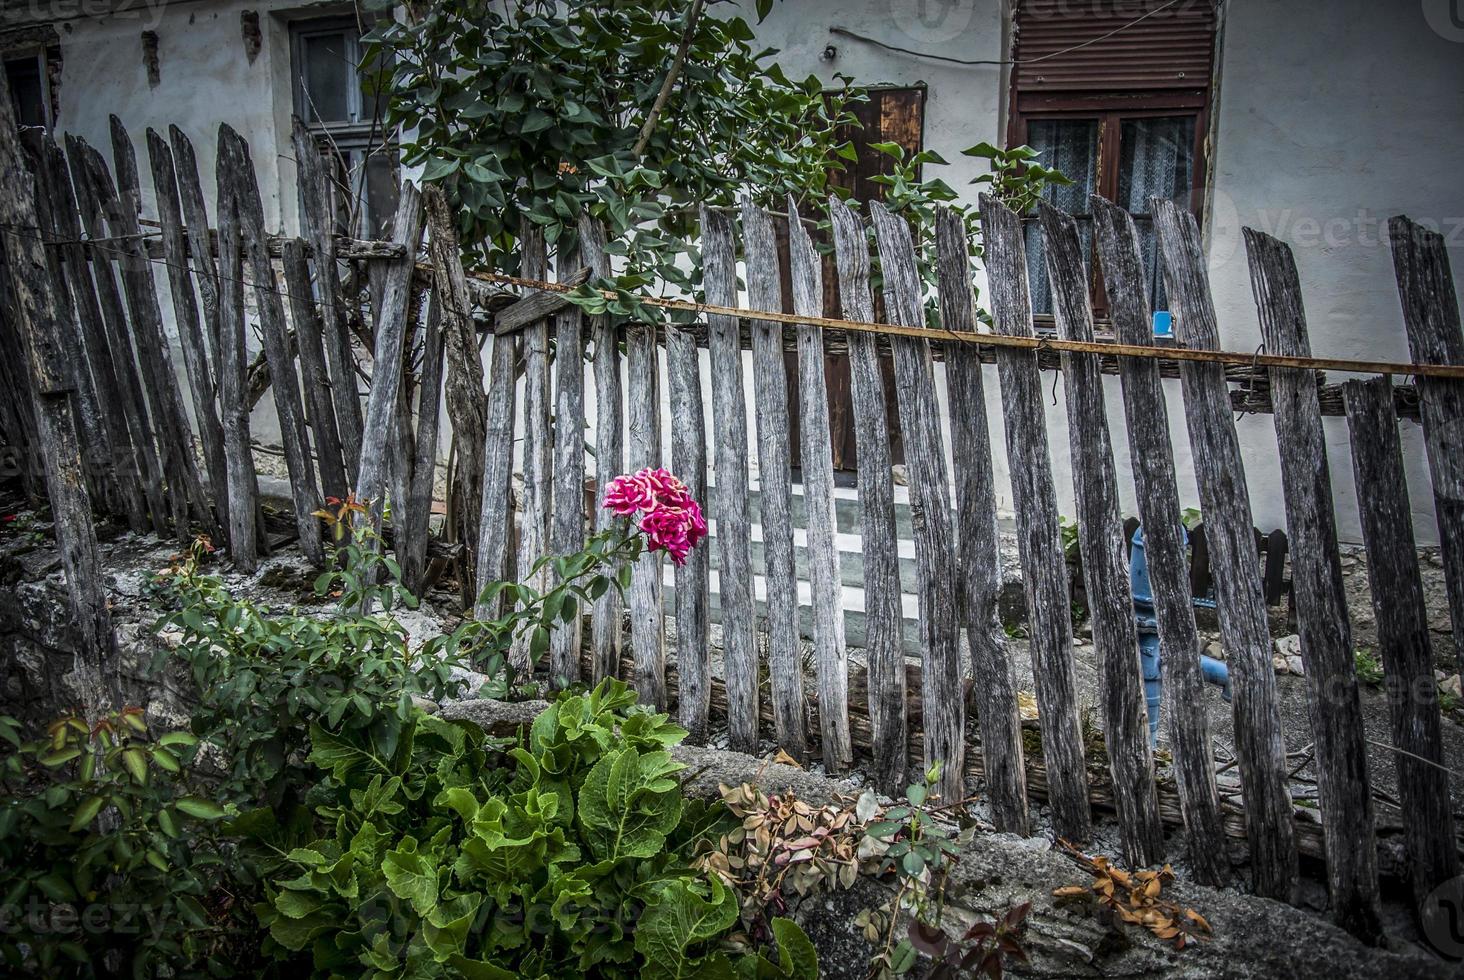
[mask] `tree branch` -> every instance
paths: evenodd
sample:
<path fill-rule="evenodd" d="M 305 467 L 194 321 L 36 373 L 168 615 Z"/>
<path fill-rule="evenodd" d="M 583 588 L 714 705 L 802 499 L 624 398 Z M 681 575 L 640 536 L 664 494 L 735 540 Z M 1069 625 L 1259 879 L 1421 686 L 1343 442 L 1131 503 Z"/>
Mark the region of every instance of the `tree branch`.
<path fill-rule="evenodd" d="M 654 130 L 660 115 L 669 99 L 675 83 L 682 71 L 693 35 L 705 0 L 694 0 L 687 17 L 687 21 L 673 62 L 642 127 L 632 151 L 632 155 L 637 158 L 641 156 Z"/>

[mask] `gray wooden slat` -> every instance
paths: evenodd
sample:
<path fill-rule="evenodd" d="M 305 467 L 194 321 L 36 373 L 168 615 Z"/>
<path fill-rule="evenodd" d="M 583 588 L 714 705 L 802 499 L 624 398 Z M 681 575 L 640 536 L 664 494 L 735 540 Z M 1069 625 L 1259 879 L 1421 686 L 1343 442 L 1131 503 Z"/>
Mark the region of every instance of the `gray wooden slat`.
<path fill-rule="evenodd" d="M 1397 778 L 1413 897 L 1420 905 L 1433 890 L 1461 874 L 1442 735 L 1438 691 L 1433 672 L 1433 654 L 1390 378 L 1379 377 L 1367 380 L 1350 380 L 1343 384 L 1358 501 L 1379 650 L 1384 666 L 1393 744 L 1397 749 Z"/>
<path fill-rule="evenodd" d="M 549 587 L 549 569 L 547 565 L 534 570 L 535 564 L 548 553 L 550 504 L 552 495 L 552 475 L 550 467 L 554 434 L 550 422 L 549 330 L 547 320 L 526 327 L 521 338 L 524 370 L 523 466 L 523 494 L 518 523 L 518 579 L 541 594 Z M 521 224 L 520 240 L 521 254 L 520 274 L 525 278 L 543 281 L 548 277 L 548 262 L 543 232 L 524 217 Z M 531 652 L 532 630 L 517 635 L 511 654 L 511 662 L 522 672 L 535 669 Z"/>
<path fill-rule="evenodd" d="M 512 480 L 515 409 L 515 383 L 518 355 L 517 337 L 495 337 L 492 342 L 484 448 L 483 490 L 480 508 L 474 616 L 479 620 L 493 620 L 502 614 L 503 600 L 497 596 L 483 602 L 483 592 L 490 584 L 508 578 L 513 524 Z"/>
<path fill-rule="evenodd" d="M 1222 885 L 1231 877 L 1226 850 L 1213 844 L 1224 838 L 1200 665 L 1193 653 L 1199 646 L 1185 552 L 1184 535 L 1165 396 L 1157 362 L 1139 358 L 1123 358 L 1119 365 L 1131 462 L 1161 652 L 1161 675 L 1176 787 L 1187 836 L 1187 854 L 1194 877 L 1205 884 Z M 1137 231 L 1129 214 L 1095 194 L 1091 203 L 1112 323 L 1119 342 L 1152 346 L 1154 342 Z"/>
<path fill-rule="evenodd" d="M 1367 768 L 1367 749 L 1333 509 L 1333 494 L 1314 372 L 1272 367 L 1269 374 L 1288 532 L 1293 589 L 1314 740 L 1318 795 L 1325 842 L 1332 917 L 1340 926 L 1367 942 L 1376 942 L 1382 934 L 1373 805 Z M 1290 248 L 1274 238 L 1245 227 L 1244 237 L 1262 334 L 1269 353 L 1310 358 L 1311 354 L 1299 279 Z"/>
<path fill-rule="evenodd" d="M 327 496 L 345 500 L 350 484 L 344 466 L 344 457 L 336 422 L 334 402 L 331 397 L 329 374 L 322 341 L 322 325 L 312 298 L 311 282 L 304 241 L 297 238 L 283 242 L 281 261 L 283 280 L 299 356 L 301 379 L 305 397 L 305 405 L 321 481 L 321 491 Z"/>
<path fill-rule="evenodd" d="M 98 297 L 100 290 L 94 280 L 81 235 L 78 204 L 65 158 L 56 142 L 47 133 L 42 142 L 42 163 L 48 174 L 48 184 L 55 197 L 54 217 L 57 234 L 66 243 L 59 246 L 63 269 L 74 303 L 86 364 L 96 391 L 99 405 L 106 406 L 102 418 L 108 434 L 112 455 L 110 462 L 122 497 L 130 529 L 140 533 L 148 526 L 147 503 L 143 490 L 141 453 L 133 444 L 131 413 L 133 406 L 119 377 Z"/>
<path fill-rule="evenodd" d="M 482 494 L 483 452 L 486 435 L 486 411 L 483 368 L 475 323 L 471 314 L 472 300 L 462 263 L 460 242 L 446 198 L 440 186 L 429 184 L 422 192 L 428 227 L 428 249 L 433 268 L 446 360 L 445 396 L 456 463 L 448 493 L 452 503 L 448 510 L 456 522 L 455 539 L 470 543 L 478 541 Z M 473 556 L 466 549 L 459 579 L 465 583 L 473 581 Z"/>
<path fill-rule="evenodd" d="M 570 306 L 554 316 L 555 352 L 554 362 L 555 390 L 554 430 L 550 542 L 552 553 L 558 556 L 571 555 L 583 548 L 585 541 L 584 489 L 585 471 L 584 316 L 578 307 Z M 577 607 L 573 618 L 550 634 L 550 656 L 551 674 L 555 681 L 577 682 L 580 678 L 580 651 L 582 643 L 582 617 Z M 556 270 L 560 278 L 571 274 L 578 266 L 578 250 L 561 248 L 556 260 Z"/>
<path fill-rule="evenodd" d="M 94 507 L 101 513 L 121 513 L 123 508 L 118 485 L 114 478 L 110 435 L 103 418 L 103 411 L 85 359 L 73 356 L 66 363 L 75 397 L 79 442 L 83 463 L 83 480 Z M 43 163 L 44 130 L 31 128 L 20 133 L 25 162 L 30 169 L 35 187 L 34 201 L 41 235 L 50 243 L 63 240 L 59 225 L 57 193 L 51 186 L 50 173 Z M 83 347 L 77 303 L 69 291 L 60 244 L 44 249 L 51 286 L 60 314 L 55 323 L 59 342 L 74 353 Z"/>
<path fill-rule="evenodd" d="M 22 159 L 8 83 L 0 76 L 0 235 L 13 291 L 15 329 L 23 343 L 35 413 L 40 450 L 71 605 L 81 640 L 77 668 L 88 718 L 94 721 L 102 710 L 121 706 L 106 695 L 106 676 L 110 673 L 115 646 L 105 583 L 97 547 L 90 500 L 81 479 L 82 464 L 66 360 L 74 355 L 61 344 L 56 284 L 49 281 L 45 251 L 37 237 L 22 230 L 40 227 L 34 199 L 34 183 Z"/>
<path fill-rule="evenodd" d="M 364 427 L 366 438 L 361 452 L 355 492 L 368 506 L 368 512 L 358 517 L 358 523 L 368 523 L 374 532 L 380 533 L 384 500 L 395 463 L 391 457 L 394 442 L 391 436 L 398 410 L 398 401 L 403 381 L 403 352 L 409 326 L 408 306 L 415 263 L 413 257 L 394 261 L 387 272 L 375 330 L 374 368 Z M 423 221 L 420 193 L 411 182 L 403 182 L 393 223 L 394 239 L 406 245 L 408 256 L 414 256 L 422 235 Z"/>
<path fill-rule="evenodd" d="M 170 125 L 169 132 L 189 253 L 189 266 L 200 295 L 205 337 L 208 347 L 210 364 L 216 373 L 220 357 L 219 342 L 219 280 L 205 198 L 202 190 L 194 148 L 184 133 L 175 125 Z"/>
<path fill-rule="evenodd" d="M 1236 753 L 1242 779 L 1254 889 L 1263 896 L 1291 901 L 1297 883 L 1297 854 L 1271 648 L 1254 540 L 1254 526 L 1224 370 L 1218 363 L 1181 362 L 1180 371 L 1189 434 L 1215 583 L 1218 617 L 1232 679 Z M 1167 293 L 1176 315 L 1176 342 L 1192 349 L 1219 349 L 1219 333 L 1197 226 L 1193 215 L 1168 201 L 1150 201 L 1162 255 Z"/>
<path fill-rule="evenodd" d="M 1029 828 L 1024 759 L 1015 678 L 998 607 L 1001 588 L 1001 564 L 994 479 L 981 362 L 977 348 L 965 343 L 952 343 L 945 352 L 957 509 L 958 574 L 964 603 L 964 623 L 972 660 L 973 689 L 980 727 L 983 771 L 994 823 L 999 831 L 1026 834 Z M 976 333 L 976 318 L 965 222 L 957 212 L 943 207 L 937 213 L 938 282 L 942 324 L 948 331 Z"/>
<path fill-rule="evenodd" d="M 595 500 L 593 526 L 596 533 L 604 532 L 616 518 L 600 505 L 606 486 L 624 467 L 624 444 L 621 378 L 621 358 L 617 328 L 608 314 L 592 317 L 590 327 L 596 395 L 596 430 L 594 452 L 595 480 Z M 593 651 L 593 683 L 618 674 L 623 636 L 622 618 L 623 598 L 619 589 L 610 588 L 593 604 L 590 645 Z M 609 257 L 605 249 L 604 226 L 587 214 L 581 214 L 579 224 L 582 256 L 596 279 L 610 275 Z M 698 501 L 705 503 L 704 495 Z"/>
<path fill-rule="evenodd" d="M 263 346 L 270 370 L 271 386 L 290 486 L 294 517 L 301 549 L 308 562 L 318 567 L 324 563 L 320 521 L 314 514 L 323 504 L 313 466 L 296 369 L 289 342 L 281 290 L 268 253 L 263 207 L 249 146 L 237 132 L 224 123 L 218 132 L 221 143 L 233 157 L 239 182 L 234 189 L 235 207 L 239 218 L 244 259 L 253 288 Z"/>
<path fill-rule="evenodd" d="M 1055 832 L 1071 841 L 1086 841 L 1091 833 L 1091 818 L 1077 700 L 1069 591 L 1059 528 L 1059 516 L 1050 463 L 1041 381 L 1034 351 L 998 347 L 997 358 L 1025 596 L 1036 691 Z M 980 201 L 993 317 L 997 334 L 1032 337 L 1033 328 L 1021 218 L 987 194 Z"/>
<path fill-rule="evenodd" d="M 428 295 L 417 405 L 417 421 L 404 540 L 397 543 L 402 569 L 402 580 L 413 593 L 421 597 L 426 591 L 426 554 L 429 537 L 434 483 L 438 453 L 445 346 L 440 291 L 432 290 Z"/>
<path fill-rule="evenodd" d="M 216 407 L 215 386 L 191 277 L 177 181 L 172 154 L 166 142 L 151 128 L 146 135 L 171 295 L 175 322 L 187 372 L 195 420 L 218 516 L 222 520 L 227 511 L 224 503 L 227 483 L 222 430 Z"/>
<path fill-rule="evenodd" d="M 675 569 L 675 601 L 678 722 L 687 729 L 693 742 L 706 742 L 711 692 L 710 590 L 710 545 L 704 542 L 693 548 L 682 565 Z M 705 504 L 708 484 L 706 430 L 698 351 L 691 331 L 669 324 L 666 333 L 667 361 L 670 394 L 672 471 L 685 483 L 691 496 L 700 504 Z"/>
<path fill-rule="evenodd" d="M 857 477 L 866 604 L 866 652 L 869 660 L 868 681 L 873 747 L 873 780 L 882 791 L 895 795 L 904 789 L 908 750 L 903 627 L 891 459 L 883 383 L 875 334 L 854 332 L 848 336 L 856 452 L 859 463 Z M 869 284 L 870 258 L 863 221 L 842 201 L 832 195 L 829 200 L 842 313 L 845 317 L 866 322 L 874 321 L 874 307 Z"/>
<path fill-rule="evenodd" d="M 766 583 L 766 644 L 775 733 L 779 745 L 795 759 L 805 761 L 808 753 L 798 599 L 798 579 L 794 556 L 787 377 L 784 355 L 784 327 L 778 322 L 751 319 L 753 391 L 758 443 L 760 523 L 762 528 L 764 575 Z M 760 311 L 783 309 L 776 235 L 772 217 L 746 199 L 741 207 L 749 306 Z"/>
<path fill-rule="evenodd" d="M 738 319 L 734 316 L 708 315 L 714 433 L 714 464 L 716 477 L 714 503 L 721 562 L 719 578 L 725 676 L 728 694 L 728 717 L 732 749 L 747 752 L 757 752 L 759 711 L 758 662 L 754 633 L 756 617 L 751 554 L 751 525 L 748 496 L 748 444 Z M 720 211 L 701 207 L 705 300 L 712 305 L 737 306 L 734 232 L 730 216 Z"/>
<path fill-rule="evenodd" d="M 356 375 L 352 336 L 347 320 L 336 255 L 334 190 L 315 143 L 315 138 L 298 117 L 292 117 L 292 145 L 296 159 L 300 197 L 300 223 L 304 237 L 310 242 L 315 262 L 322 318 L 325 326 L 326 352 L 330 359 L 332 392 L 347 474 L 357 474 L 362 446 L 363 419 Z"/>
<path fill-rule="evenodd" d="M 160 308 L 150 265 L 141 247 L 140 228 L 137 212 L 123 202 L 135 201 L 140 193 L 133 144 L 118 119 L 113 115 L 111 131 L 116 174 L 115 184 L 100 153 L 91 149 L 86 155 L 95 195 L 114 237 L 122 240 L 108 247 L 116 252 L 132 332 L 159 447 L 160 461 L 168 481 L 167 493 L 173 517 L 175 535 L 181 539 L 191 538 L 188 522 L 190 512 L 207 533 L 216 533 L 211 505 L 206 498 L 196 467 L 191 433 L 163 331 Z"/>
<path fill-rule="evenodd" d="M 1440 378 L 1417 378 L 1423 434 L 1428 459 L 1453 632 L 1455 663 L 1464 672 L 1464 456 L 1458 449 L 1464 442 L 1464 381 Z M 1390 242 L 1412 359 L 1424 364 L 1464 364 L 1464 340 L 1457 296 L 1443 237 L 1400 215 L 1389 220 Z"/>
<path fill-rule="evenodd" d="M 628 604 L 630 616 L 630 639 L 633 657 L 633 683 L 641 703 L 663 708 L 666 702 L 664 617 L 662 575 L 662 552 L 643 552 L 632 568 Z M 661 442 L 656 332 L 648 325 L 633 322 L 626 325 L 626 382 L 628 413 L 627 444 L 627 469 L 633 471 L 661 466 Z"/>
<path fill-rule="evenodd" d="M 796 329 L 798 341 L 800 457 L 806 507 L 814 648 L 817 679 L 822 758 L 827 772 L 840 772 L 852 765 L 853 757 L 848 711 L 848 654 L 845 639 L 839 554 L 836 542 L 835 491 L 822 328 L 800 323 Z M 790 193 L 788 201 L 791 276 L 794 313 L 823 317 L 823 291 L 820 259 L 798 213 L 796 201 Z"/>
<path fill-rule="evenodd" d="M 957 575 L 949 476 L 946 467 L 929 341 L 892 337 L 898 406 L 909 478 L 918 582 L 922 663 L 922 709 L 926 767 L 939 762 L 942 768 L 939 785 L 942 799 L 953 802 L 964 797 L 964 703 L 960 658 L 960 602 L 951 600 L 949 590 Z M 910 327 L 924 325 L 920 280 L 908 224 L 876 203 L 869 206 L 880 257 L 886 313 L 889 322 Z"/>
<path fill-rule="evenodd" d="M 530 290 L 520 299 L 494 315 L 493 330 L 495 334 L 513 333 L 531 324 L 554 316 L 573 305 L 565 292 L 544 290 Z M 560 270 L 557 281 L 567 286 L 577 286 L 588 280 L 590 272 L 588 266 L 572 270 Z"/>
<path fill-rule="evenodd" d="M 251 449 L 246 375 L 245 304 L 243 271 L 244 249 L 235 189 L 241 177 L 237 157 L 222 138 L 217 143 L 216 169 L 218 193 L 216 212 L 218 226 L 219 332 L 218 387 L 227 474 L 228 534 L 231 556 L 236 566 L 245 573 L 252 572 L 258 565 L 258 487 Z"/>
<path fill-rule="evenodd" d="M 1093 642 L 1100 664 L 1100 696 L 1105 738 L 1126 860 L 1132 866 L 1151 865 L 1163 860 L 1164 846 L 1148 733 L 1147 717 L 1122 522 L 1119 510 L 1118 484 L 1104 399 L 1104 388 L 1095 355 L 1064 353 L 1062 360 L 1082 572 L 1091 616 Z M 1093 341 L 1094 333 L 1083 252 L 1075 219 L 1041 201 L 1039 208 L 1057 332 L 1064 340 Z"/>

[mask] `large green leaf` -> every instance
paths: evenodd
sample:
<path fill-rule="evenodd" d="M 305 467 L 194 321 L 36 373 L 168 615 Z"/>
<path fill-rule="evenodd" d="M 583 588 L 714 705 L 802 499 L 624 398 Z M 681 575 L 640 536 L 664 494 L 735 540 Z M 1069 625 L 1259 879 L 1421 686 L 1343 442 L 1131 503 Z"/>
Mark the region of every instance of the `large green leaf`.
<path fill-rule="evenodd" d="M 614 861 L 629 858 L 649 858 L 661 852 L 668 836 L 679 823 L 683 803 L 675 773 L 684 768 L 664 752 L 639 753 L 636 749 L 624 749 L 606 754 L 590 771 L 579 794 L 578 815 L 584 836 L 598 859 Z"/>
<path fill-rule="evenodd" d="M 674 880 L 662 892 L 658 901 L 648 909 L 637 925 L 634 946 L 644 959 L 641 975 L 642 980 L 689 980 L 693 978 L 730 978 L 734 975 L 730 963 L 720 951 L 697 956 L 694 948 L 717 939 L 735 923 L 738 917 L 738 903 L 735 895 L 715 877 L 709 880 L 709 890 L 705 895 L 697 890 L 707 886 L 682 879 Z"/>
<path fill-rule="evenodd" d="M 436 855 L 419 853 L 416 839 L 409 836 L 403 839 L 397 850 L 387 851 L 383 858 L 381 867 L 391 891 L 400 898 L 409 901 L 418 915 L 426 916 L 436 908 L 438 900 L 438 884 Z"/>

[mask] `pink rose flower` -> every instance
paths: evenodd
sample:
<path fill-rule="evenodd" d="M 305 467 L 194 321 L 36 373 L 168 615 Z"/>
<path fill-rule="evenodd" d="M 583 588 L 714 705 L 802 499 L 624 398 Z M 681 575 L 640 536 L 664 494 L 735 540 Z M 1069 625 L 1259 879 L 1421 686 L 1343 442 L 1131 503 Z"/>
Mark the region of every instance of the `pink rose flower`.
<path fill-rule="evenodd" d="M 634 518 L 638 514 L 638 527 L 646 535 L 650 550 L 665 550 L 676 565 L 683 565 L 692 547 L 707 535 L 707 525 L 699 505 L 691 496 L 685 484 L 664 468 L 646 468 L 632 475 L 622 475 L 611 481 L 606 490 L 603 506 L 619 516 Z"/>

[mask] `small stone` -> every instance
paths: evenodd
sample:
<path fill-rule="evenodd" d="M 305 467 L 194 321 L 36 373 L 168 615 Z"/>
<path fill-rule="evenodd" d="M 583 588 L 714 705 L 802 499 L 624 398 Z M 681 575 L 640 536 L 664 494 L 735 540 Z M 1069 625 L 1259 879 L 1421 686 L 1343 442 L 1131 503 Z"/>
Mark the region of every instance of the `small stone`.
<path fill-rule="evenodd" d="M 1273 668 L 1277 673 L 1289 673 L 1289 667 L 1285 657 L 1278 654 L 1273 656 L 1272 660 Z"/>
<path fill-rule="evenodd" d="M 1293 634 L 1278 638 L 1273 641 L 1276 653 L 1283 657 L 1299 656 L 1301 649 L 1301 640 L 1299 635 Z"/>
<path fill-rule="evenodd" d="M 905 464 L 894 464 L 891 468 L 892 477 L 894 484 L 902 486 L 909 486 L 908 473 Z"/>
<path fill-rule="evenodd" d="M 1212 640 L 1204 646 L 1203 651 L 1204 655 L 1216 660 L 1224 661 L 1226 657 L 1223 646 L 1216 640 Z"/>
<path fill-rule="evenodd" d="M 1434 672 L 1435 680 L 1442 683 L 1448 675 L 1442 669 L 1436 669 Z"/>
<path fill-rule="evenodd" d="M 431 715 L 437 713 L 439 709 L 439 705 L 434 701 L 421 695 L 412 695 L 412 701 L 413 705 L 427 714 Z"/>
<path fill-rule="evenodd" d="M 1290 673 L 1300 676 L 1304 674 L 1304 668 L 1302 659 L 1299 655 L 1287 656 L 1287 666 Z"/>
<path fill-rule="evenodd" d="M 1461 685 L 1461 678 L 1459 674 L 1453 674 L 1440 683 L 1440 689 L 1456 697 L 1464 697 L 1464 685 Z"/>

